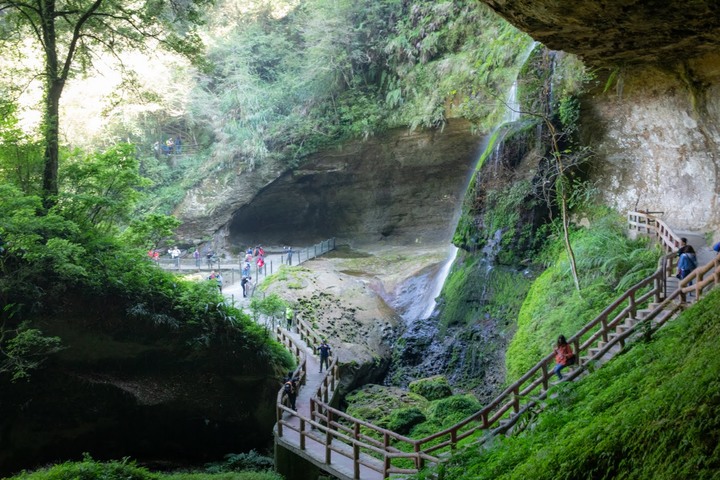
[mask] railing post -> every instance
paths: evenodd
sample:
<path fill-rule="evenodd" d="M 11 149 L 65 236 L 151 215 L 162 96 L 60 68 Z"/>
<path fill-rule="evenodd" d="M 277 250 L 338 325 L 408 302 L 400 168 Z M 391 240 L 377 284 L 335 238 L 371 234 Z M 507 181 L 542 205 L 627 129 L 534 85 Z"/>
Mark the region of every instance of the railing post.
<path fill-rule="evenodd" d="M 518 413 L 520 409 L 520 403 L 519 386 L 515 386 L 513 390 L 513 408 L 515 413 Z"/>
<path fill-rule="evenodd" d="M 457 432 L 454 428 L 450 433 L 451 439 L 451 450 L 455 450 L 457 446 Z M 416 443 L 416 450 L 418 446 Z"/>
<path fill-rule="evenodd" d="M 360 447 L 357 442 L 353 442 L 353 476 L 354 480 L 360 480 L 360 465 L 359 461 L 360 455 Z"/>
<path fill-rule="evenodd" d="M 332 442 L 331 421 L 332 423 L 332 413 L 329 409 L 326 412 L 327 421 L 327 425 L 325 445 L 325 463 L 330 465 L 331 461 L 331 451 L 330 446 Z"/>
<path fill-rule="evenodd" d="M 608 340 L 608 336 L 607 317 L 602 317 L 601 322 L 602 330 L 601 330 L 603 341 L 607 342 Z"/>
<path fill-rule="evenodd" d="M 547 364 L 545 362 L 542 366 L 542 379 L 543 391 L 547 391 L 549 387 L 549 385 L 548 378 L 549 380 Z M 579 361 L 579 351 L 578 353 L 576 349 L 576 356 Z"/>
<path fill-rule="evenodd" d="M 383 478 L 387 478 L 389 475 L 389 470 L 391 467 L 391 460 L 388 454 L 388 448 L 390 443 L 389 440 L 389 436 L 387 432 L 384 432 L 383 436 L 384 456 Z"/>
<path fill-rule="evenodd" d="M 276 406 L 277 416 L 277 426 L 278 436 L 281 437 L 283 436 L 282 414 L 282 410 L 279 405 Z"/>
<path fill-rule="evenodd" d="M 301 450 L 305 450 L 305 419 L 302 417 L 300 417 L 300 433 L 299 431 L 300 437 L 300 448 Z"/>
<path fill-rule="evenodd" d="M 579 367 L 581 365 L 580 346 L 580 339 L 578 338 L 573 341 L 574 352 L 575 354 L 576 363 Z M 544 365 L 544 366 L 546 370 L 546 365 Z"/>

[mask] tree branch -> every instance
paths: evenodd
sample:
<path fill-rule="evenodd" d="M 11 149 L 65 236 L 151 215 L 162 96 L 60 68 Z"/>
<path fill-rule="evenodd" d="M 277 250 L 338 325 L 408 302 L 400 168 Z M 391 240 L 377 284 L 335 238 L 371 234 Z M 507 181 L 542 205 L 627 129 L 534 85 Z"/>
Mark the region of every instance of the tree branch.
<path fill-rule="evenodd" d="M 78 20 L 74 28 L 72 37 L 61 73 L 60 78 L 63 81 L 67 79 L 81 33 L 83 27 L 88 20 L 92 17 L 94 13 L 102 4 L 104 0 L 96 0 Z"/>

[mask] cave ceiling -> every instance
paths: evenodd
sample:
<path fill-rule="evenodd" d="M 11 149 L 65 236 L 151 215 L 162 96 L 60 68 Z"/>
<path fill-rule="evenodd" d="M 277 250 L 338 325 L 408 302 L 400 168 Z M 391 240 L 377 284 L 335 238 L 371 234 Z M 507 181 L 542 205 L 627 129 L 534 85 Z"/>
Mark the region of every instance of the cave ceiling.
<path fill-rule="evenodd" d="M 579 55 L 590 65 L 603 66 L 638 64 L 672 64 L 710 53 L 717 53 L 720 42 L 720 0 L 687 0 L 681 1 L 653 0 L 482 0 L 511 23 L 548 47 Z"/>

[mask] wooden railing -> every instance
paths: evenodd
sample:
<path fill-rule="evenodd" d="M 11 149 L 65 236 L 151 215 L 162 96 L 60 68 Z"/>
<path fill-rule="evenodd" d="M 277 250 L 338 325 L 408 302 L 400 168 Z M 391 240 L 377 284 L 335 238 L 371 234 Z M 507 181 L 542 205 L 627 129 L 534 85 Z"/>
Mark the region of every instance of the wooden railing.
<path fill-rule="evenodd" d="M 412 439 L 353 417 L 329 405 L 340 371 L 335 357 L 323 382 L 311 401 L 311 413 L 309 418 L 300 417 L 300 449 L 305 449 L 305 437 L 311 435 L 325 444 L 325 464 L 331 465 L 333 452 L 352 458 L 354 467 L 354 478 L 359 479 L 361 465 L 377 471 L 385 478 L 395 474 L 414 474 L 429 464 L 437 464 L 465 441 L 482 442 L 490 437 L 478 435 L 484 430 L 494 434 L 506 432 L 517 422 L 521 413 L 536 406 L 545 399 L 551 384 L 554 354 L 549 353 L 481 410 L 452 426 L 421 439 Z M 630 226 L 657 238 L 663 249 L 670 252 L 659 260 L 657 270 L 650 276 L 630 288 L 568 340 L 579 359 L 579 365 L 566 374 L 566 379 L 573 380 L 587 371 L 588 367 L 606 355 L 616 346 L 624 347 L 627 342 L 641 334 L 646 336 L 650 335 L 686 306 L 686 296 L 692 292 L 698 299 L 707 291 L 720 283 L 720 254 L 706 265 L 697 269 L 680 282 L 679 288 L 667 296 L 665 279 L 675 271 L 675 250 L 680 244 L 679 237 L 660 220 L 645 212 L 631 212 L 628 217 Z M 307 323 L 301 321 L 297 324 L 304 337 L 317 346 L 320 338 Z M 288 424 L 282 420 L 282 413 L 290 410 L 280 404 L 280 393 L 278 399 L 278 435 L 282 437 L 282 427 L 288 428 Z M 341 442 L 347 448 L 339 448 L 334 442 Z M 642 309 L 645 316 L 638 316 Z"/>

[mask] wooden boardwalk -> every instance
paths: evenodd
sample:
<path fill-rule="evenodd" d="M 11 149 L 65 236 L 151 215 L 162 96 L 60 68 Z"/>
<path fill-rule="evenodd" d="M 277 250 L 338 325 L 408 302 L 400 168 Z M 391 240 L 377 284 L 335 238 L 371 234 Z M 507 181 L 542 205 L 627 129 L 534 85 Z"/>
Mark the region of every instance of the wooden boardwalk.
<path fill-rule="evenodd" d="M 481 410 L 455 425 L 421 439 L 411 439 L 350 416 L 332 407 L 336 384 L 340 379 L 337 358 L 333 359 L 329 373 L 320 374 L 318 360 L 311 347 L 319 344 L 320 338 L 302 319 L 298 319 L 295 333 L 278 328 L 278 339 L 294 353 L 300 365 L 296 372 L 303 384 L 297 402 L 297 413 L 283 405 L 281 391 L 277 399 L 276 444 L 303 458 L 332 475 L 343 480 L 395 478 L 415 474 L 425 466 L 439 463 L 455 449 L 478 444 L 495 435 L 510 433 L 525 411 L 541 409 L 555 384 L 553 378 L 554 354 L 550 353 Z M 630 212 L 628 219 L 631 230 L 635 227 L 653 236 L 667 253 L 660 259 L 656 272 L 629 289 L 568 340 L 579 358 L 579 365 L 566 374 L 565 381 L 573 381 L 587 375 L 611 359 L 638 337 L 651 335 L 686 307 L 720 282 L 720 256 L 706 247 L 702 235 L 688 233 L 674 234 L 662 221 L 643 212 Z M 680 244 L 680 236 L 687 237 L 698 253 L 698 268 L 681 281 L 674 278 L 677 262 L 676 251 Z"/>

